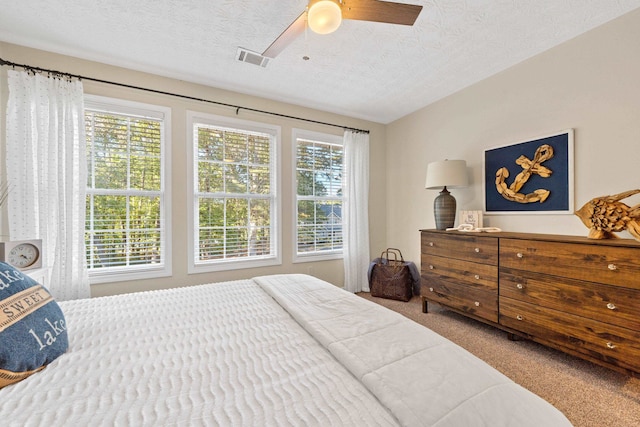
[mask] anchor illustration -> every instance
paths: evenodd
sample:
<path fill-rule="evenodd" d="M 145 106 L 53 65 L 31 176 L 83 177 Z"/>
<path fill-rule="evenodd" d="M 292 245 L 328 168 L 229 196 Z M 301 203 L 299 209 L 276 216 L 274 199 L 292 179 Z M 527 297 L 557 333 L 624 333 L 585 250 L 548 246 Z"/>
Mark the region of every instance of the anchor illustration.
<path fill-rule="evenodd" d="M 519 203 L 531 203 L 538 202 L 542 203 L 547 199 L 550 194 L 550 190 L 542 189 L 538 189 L 528 194 L 524 194 L 519 192 L 526 182 L 528 181 L 532 174 L 536 174 L 547 179 L 553 173 L 550 169 L 542 165 L 543 162 L 552 158 L 554 154 L 553 149 L 550 145 L 544 144 L 537 149 L 533 160 L 528 159 L 526 156 L 522 155 L 516 159 L 515 163 L 521 166 L 523 171 L 518 174 L 511 185 L 507 187 L 506 180 L 509 176 L 509 170 L 505 167 L 500 168 L 496 173 L 496 177 L 495 182 L 497 191 L 505 199 Z"/>

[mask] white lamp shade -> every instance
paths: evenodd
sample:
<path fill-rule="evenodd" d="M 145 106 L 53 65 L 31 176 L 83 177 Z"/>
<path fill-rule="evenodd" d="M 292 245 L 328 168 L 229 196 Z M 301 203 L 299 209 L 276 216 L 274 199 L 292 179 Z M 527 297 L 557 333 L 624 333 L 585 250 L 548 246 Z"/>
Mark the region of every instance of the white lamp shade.
<path fill-rule="evenodd" d="M 428 189 L 440 189 L 444 187 L 453 188 L 457 188 L 466 187 L 468 184 L 468 177 L 466 161 L 462 160 L 444 160 L 428 164 L 425 188 Z"/>
<path fill-rule="evenodd" d="M 328 34 L 333 32 L 340 26 L 342 19 L 341 8 L 336 2 L 329 0 L 322 0 L 313 4 L 308 10 L 307 19 L 309 28 L 316 33 L 321 34 Z"/>

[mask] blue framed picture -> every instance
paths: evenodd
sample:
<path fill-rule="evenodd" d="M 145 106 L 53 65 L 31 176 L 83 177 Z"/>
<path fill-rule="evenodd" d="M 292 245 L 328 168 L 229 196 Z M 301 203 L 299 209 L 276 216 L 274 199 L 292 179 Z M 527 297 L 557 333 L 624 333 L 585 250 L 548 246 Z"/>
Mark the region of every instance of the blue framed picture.
<path fill-rule="evenodd" d="M 573 128 L 559 133 L 501 147 L 485 150 L 484 155 L 484 188 L 485 214 L 531 214 L 535 213 L 554 214 L 573 214 Z"/>

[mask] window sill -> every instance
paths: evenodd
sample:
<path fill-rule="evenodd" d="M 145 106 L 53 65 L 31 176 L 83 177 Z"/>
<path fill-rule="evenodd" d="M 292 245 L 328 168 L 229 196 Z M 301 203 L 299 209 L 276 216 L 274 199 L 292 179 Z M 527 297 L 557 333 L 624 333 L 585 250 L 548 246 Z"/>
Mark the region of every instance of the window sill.
<path fill-rule="evenodd" d="M 188 274 L 197 274 L 201 273 L 225 271 L 242 269 L 275 266 L 282 265 L 281 258 L 270 257 L 265 259 L 247 260 L 229 260 L 213 262 L 203 262 L 195 264 L 191 264 L 188 271 Z"/>
<path fill-rule="evenodd" d="M 340 259 L 344 259 L 344 255 L 341 251 L 340 253 L 320 254 L 314 253 L 316 254 L 302 255 L 295 255 L 292 261 L 294 263 L 301 263 L 314 262 L 334 260 Z"/>
<path fill-rule="evenodd" d="M 130 270 L 126 271 L 108 272 L 89 272 L 89 280 L 91 285 L 98 284 L 147 279 L 166 277 L 170 277 L 172 274 L 171 269 L 167 268 L 144 268 L 142 267 L 136 271 Z"/>

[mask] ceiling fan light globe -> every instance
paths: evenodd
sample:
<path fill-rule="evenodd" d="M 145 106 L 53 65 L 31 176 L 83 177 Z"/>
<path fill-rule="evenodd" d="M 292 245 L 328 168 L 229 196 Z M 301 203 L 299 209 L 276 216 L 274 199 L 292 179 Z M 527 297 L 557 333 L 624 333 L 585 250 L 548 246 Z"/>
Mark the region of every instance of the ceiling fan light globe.
<path fill-rule="evenodd" d="M 328 34 L 333 32 L 340 26 L 342 19 L 341 7 L 333 1 L 329 0 L 322 0 L 315 3 L 309 8 L 307 16 L 309 28 L 316 33 L 321 34 Z"/>

